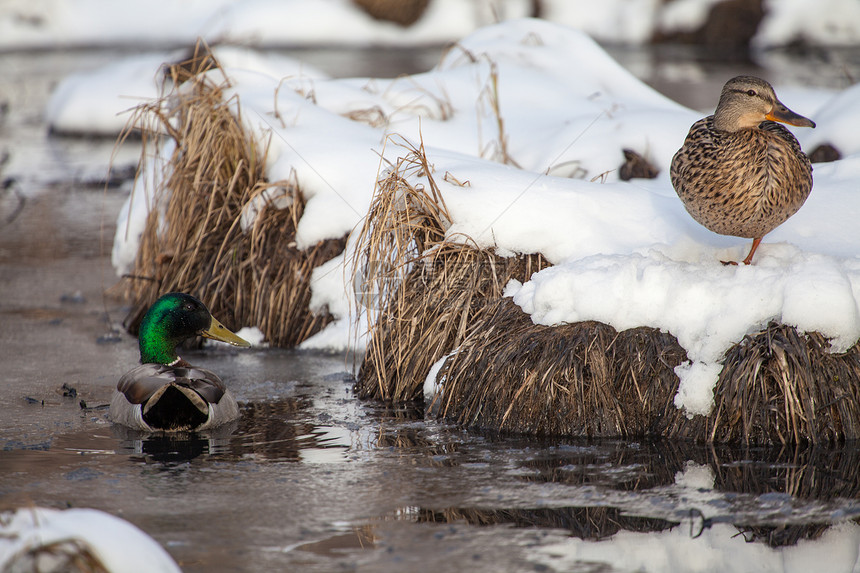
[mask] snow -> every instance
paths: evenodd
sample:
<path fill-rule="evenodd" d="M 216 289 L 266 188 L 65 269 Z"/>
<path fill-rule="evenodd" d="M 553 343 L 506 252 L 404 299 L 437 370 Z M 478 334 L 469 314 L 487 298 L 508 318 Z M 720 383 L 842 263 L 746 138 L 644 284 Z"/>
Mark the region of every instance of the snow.
<path fill-rule="evenodd" d="M 154 191 L 160 182 L 169 177 L 170 166 L 167 161 L 176 146 L 174 140 L 166 140 L 161 149 L 161 156 L 152 158 L 144 162 L 140 167 L 136 185 L 121 208 L 118 217 L 111 257 L 111 261 L 118 276 L 122 276 L 132 271 L 141 236 L 146 226 L 146 214 L 156 207 L 156 196 Z"/>
<path fill-rule="evenodd" d="M 170 59 L 169 55 L 157 53 L 133 57 L 118 61 L 92 72 L 71 75 L 64 78 L 53 92 L 45 111 L 45 119 L 54 130 L 63 133 L 79 133 L 101 135 L 111 135 L 120 132 L 130 119 L 129 109 L 152 100 L 159 95 L 159 77 L 163 74 L 162 65 Z"/>
<path fill-rule="evenodd" d="M 705 572 L 718 571 L 731 571 L 739 573 L 794 573 L 821 570 L 823 563 L 827 571 L 855 572 L 860 541 L 860 527 L 854 523 L 847 523 L 832 527 L 816 540 L 803 539 L 792 546 L 771 548 L 761 543 L 749 543 L 734 525 L 719 523 L 705 529 L 697 536 L 691 535 L 689 522 L 660 532 L 641 533 L 621 530 L 609 539 L 595 541 L 572 537 L 564 542 L 541 547 L 537 551 L 538 558 L 552 571 L 579 570 L 584 562 L 606 564 L 611 570 L 644 572 L 687 571 Z"/>
<path fill-rule="evenodd" d="M 667 5 L 660 15 L 659 28 L 666 32 L 674 32 L 688 30 L 694 30 L 702 26 L 706 22 L 709 11 L 722 0 L 675 0 Z"/>
<path fill-rule="evenodd" d="M 179 573 L 180 569 L 164 549 L 154 540 L 129 522 L 99 510 L 75 508 L 62 511 L 54 509 L 33 507 L 0 514 L 0 568 L 4 571 L 16 571 L 25 564 L 33 565 L 29 559 L 21 557 L 56 544 L 70 551 L 79 544 L 86 547 L 109 572 L 137 571 L 145 562 L 147 571 L 170 573 Z M 43 560 L 38 562 L 44 567 L 48 564 Z"/>
<path fill-rule="evenodd" d="M 860 43 L 860 4 L 854 0 L 765 0 L 764 7 L 767 14 L 753 39 L 753 44 L 760 47 L 783 45 L 799 40 L 812 44 L 851 46 Z"/>
<path fill-rule="evenodd" d="M 101 135 L 105 136 L 118 134 L 128 125 L 135 107 L 152 101 L 171 87 L 164 76 L 166 66 L 188 56 L 187 50 L 169 52 L 157 52 L 120 59 L 100 69 L 72 74 L 64 78 L 54 90 L 45 110 L 45 119 L 53 131 L 68 134 Z M 307 81 L 326 78 L 325 74 L 314 67 L 288 57 L 260 53 L 246 48 L 227 46 L 215 49 L 218 60 L 225 66 L 280 77 L 301 78 Z"/>
<path fill-rule="evenodd" d="M 268 345 L 265 341 L 265 335 L 258 327 L 246 327 L 248 326 L 240 328 L 236 333 L 237 335 L 250 343 L 252 347 L 264 347 Z M 226 344 L 225 342 L 220 344 Z"/>
<path fill-rule="evenodd" d="M 798 134 L 798 138 L 806 150 L 811 150 L 823 143 L 829 143 L 834 146 L 844 155 L 860 154 L 860 139 L 856 134 L 856 126 L 860 124 L 860 84 L 856 84 L 835 95 L 826 106 L 821 107 L 816 114 L 816 129 Z"/>
<path fill-rule="evenodd" d="M 439 396 L 443 393 L 445 380 L 438 378 L 438 375 L 448 359 L 454 356 L 458 353 L 459 349 L 455 349 L 435 362 L 430 368 L 423 384 L 423 395 L 426 405 L 431 405 L 435 397 Z"/>
<path fill-rule="evenodd" d="M 0 12 L 0 49 L 114 45 L 137 46 L 149 44 L 189 45 L 202 36 L 210 45 L 225 44 L 260 47 L 309 46 L 322 44 L 400 46 L 442 44 L 456 41 L 478 29 L 498 21 L 514 20 L 530 15 L 531 0 L 433 0 L 422 17 L 409 28 L 371 18 L 348 0 L 149 0 L 145 2 L 112 2 L 108 0 L 4 0 Z M 702 24 L 715 0 L 677 0 L 665 3 L 659 0 L 542 0 L 544 19 L 579 29 L 604 42 L 639 44 L 648 42 L 655 32 L 696 31 Z M 853 45 L 860 39 L 860 5 L 854 0 L 765 0 L 765 16 L 753 41 L 760 48 L 786 45 L 797 39 L 820 45 Z"/>

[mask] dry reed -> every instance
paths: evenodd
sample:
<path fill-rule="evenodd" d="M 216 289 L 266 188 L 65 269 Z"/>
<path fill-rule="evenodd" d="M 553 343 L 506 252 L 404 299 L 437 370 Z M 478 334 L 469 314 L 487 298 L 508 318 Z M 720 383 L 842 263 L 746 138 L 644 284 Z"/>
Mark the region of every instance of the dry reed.
<path fill-rule="evenodd" d="M 297 184 L 286 181 L 269 183 L 262 177 L 266 146 L 255 140 L 244 128 L 237 96 L 225 100 L 225 89 L 230 85 L 211 52 L 200 43 L 188 59 L 167 68 L 175 89 L 163 99 L 138 107 L 135 122 L 141 126 L 144 148 L 139 170 L 145 169 L 147 155 L 170 139 L 175 143 L 166 176 L 155 191 L 137 188 L 133 191 L 154 193 L 155 206 L 149 214 L 132 272 L 123 283 L 135 304 L 125 323 L 134 332 L 147 307 L 161 294 L 174 290 L 197 295 L 227 327 L 258 326 L 273 346 L 293 346 L 321 329 L 331 318 L 325 312 L 315 315 L 308 310 L 311 270 L 343 251 L 345 240 L 324 241 L 306 250 L 297 249 L 293 238 L 305 204 Z M 253 202 L 258 212 L 253 224 L 243 232 L 240 215 Z"/>
<path fill-rule="evenodd" d="M 424 380 L 431 365 L 460 344 L 471 331 L 477 317 L 484 313 L 488 302 L 499 298 L 509 278 L 524 279 L 548 264 L 538 255 L 515 258 L 502 258 L 485 249 L 467 248 L 445 241 L 445 231 L 450 219 L 422 146 L 411 150 L 380 182 L 358 239 L 355 283 L 359 300 L 370 315 L 371 337 L 359 375 L 358 390 L 361 397 L 402 402 L 421 398 Z M 413 174 L 426 177 L 427 186 L 413 186 L 408 181 Z"/>

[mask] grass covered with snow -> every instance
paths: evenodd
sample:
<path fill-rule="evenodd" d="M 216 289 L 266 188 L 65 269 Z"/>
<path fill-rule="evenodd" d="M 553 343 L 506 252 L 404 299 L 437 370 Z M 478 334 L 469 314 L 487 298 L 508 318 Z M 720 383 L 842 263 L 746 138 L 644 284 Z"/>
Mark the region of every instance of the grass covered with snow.
<path fill-rule="evenodd" d="M 847 156 L 838 162 L 814 165 L 814 190 L 802 210 L 766 237 L 752 266 L 726 267 L 719 260 L 741 258 L 749 247 L 746 239 L 716 235 L 697 224 L 686 212 L 668 180 L 668 166 L 691 124 L 701 116 L 660 95 L 619 66 L 588 36 L 570 28 L 535 20 L 518 20 L 480 29 L 464 39 L 430 72 L 394 79 L 351 78 L 331 79 L 297 62 L 266 60 L 234 48 L 216 49 L 239 100 L 244 120 L 259 141 L 270 141 L 265 170 L 268 180 L 295 179 L 308 201 L 295 238 L 300 248 L 351 233 L 364 218 L 379 174 L 407 151 L 398 141 L 422 142 L 452 218 L 448 239 L 493 248 L 501 254 L 542 253 L 553 265 L 522 283 L 508 284 L 507 293 L 537 323 L 550 325 L 595 319 L 621 329 L 648 325 L 674 334 L 692 361 L 676 370 L 683 381 L 676 403 L 692 413 L 707 413 L 722 355 L 734 343 L 773 320 L 832 337 L 835 351 L 850 347 L 860 335 L 860 235 L 855 228 L 860 206 L 860 140 L 846 119 L 860 115 L 856 86 L 841 93 L 806 94 L 801 111 L 819 123 L 816 130 L 793 129 L 807 149 L 821 142 L 835 143 Z M 357 320 L 342 256 L 313 274 L 313 306 L 326 305 L 340 320 L 305 345 L 343 348 L 352 342 L 349 325 Z M 121 217 L 114 250 L 114 262 L 122 271 L 136 252 L 136 233 L 146 208 L 134 208 L 130 228 Z M 635 150 L 661 169 L 657 179 L 620 182 L 618 172 L 624 147 Z M 51 107 L 58 118 L 83 99 L 70 88 Z M 142 64 L 138 59 L 116 68 L 118 78 Z M 78 91 L 87 92 L 87 81 L 78 79 Z"/>

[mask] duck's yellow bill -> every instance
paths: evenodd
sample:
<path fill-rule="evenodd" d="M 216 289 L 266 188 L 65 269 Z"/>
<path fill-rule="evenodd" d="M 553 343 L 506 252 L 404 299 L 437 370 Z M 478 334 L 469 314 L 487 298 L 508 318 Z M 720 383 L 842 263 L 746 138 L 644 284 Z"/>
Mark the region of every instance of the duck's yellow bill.
<path fill-rule="evenodd" d="M 238 336 L 224 326 L 212 316 L 209 328 L 199 333 L 204 337 L 209 338 L 241 347 L 250 347 L 251 343 Z"/>

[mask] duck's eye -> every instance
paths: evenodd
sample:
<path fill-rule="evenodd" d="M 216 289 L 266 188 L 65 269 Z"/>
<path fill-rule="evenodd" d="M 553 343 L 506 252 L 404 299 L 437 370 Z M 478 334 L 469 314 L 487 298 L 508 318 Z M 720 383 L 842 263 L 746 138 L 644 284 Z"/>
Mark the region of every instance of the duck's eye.
<path fill-rule="evenodd" d="M 184 309 L 190 311 L 194 310 L 194 305 L 191 303 L 185 303 L 184 308 Z"/>
<path fill-rule="evenodd" d="M 748 89 L 746 93 L 750 96 L 754 96 L 756 95 L 756 91 L 752 89 Z"/>

